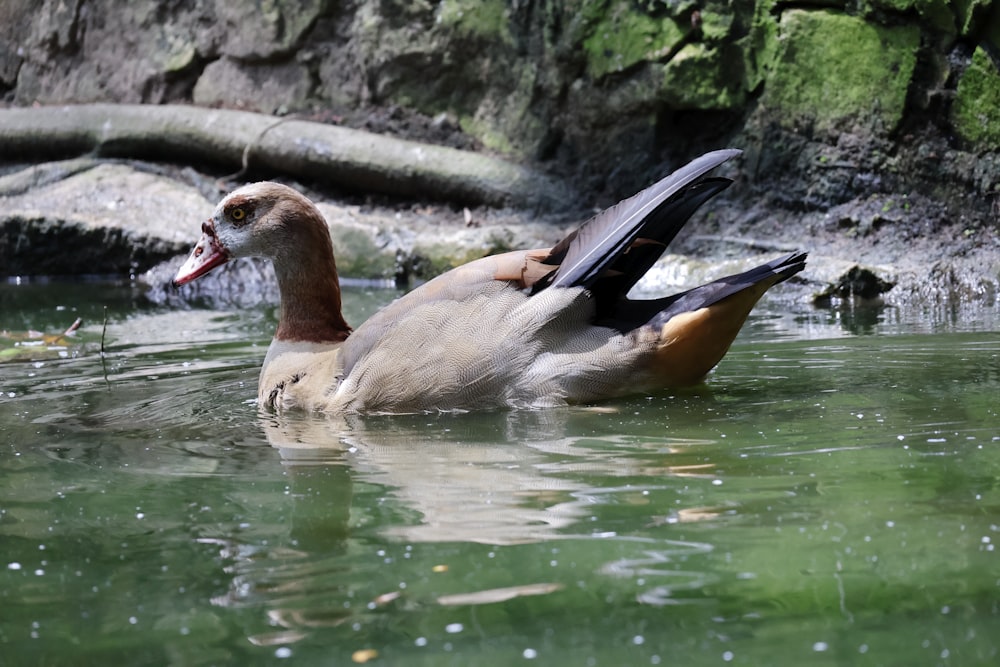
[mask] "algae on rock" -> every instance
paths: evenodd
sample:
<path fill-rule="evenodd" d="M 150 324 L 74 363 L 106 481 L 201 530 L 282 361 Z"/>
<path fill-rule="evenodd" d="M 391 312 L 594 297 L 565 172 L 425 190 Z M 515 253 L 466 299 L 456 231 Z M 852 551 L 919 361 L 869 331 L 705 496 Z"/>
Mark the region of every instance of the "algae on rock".
<path fill-rule="evenodd" d="M 788 10 L 782 13 L 774 59 L 767 74 L 761 104 L 774 111 L 789 125 L 811 121 L 819 130 L 830 130 L 865 119 L 875 122 L 886 131 L 893 131 L 902 119 L 909 85 L 916 63 L 916 53 L 920 43 L 920 30 L 914 25 L 891 27 L 874 24 L 857 17 L 831 11 Z"/>
<path fill-rule="evenodd" d="M 971 63 L 960 79 L 952 109 L 953 124 L 961 137 L 976 147 L 985 150 L 997 150 L 1000 146 L 1000 72 L 993 65 L 984 48 L 978 48 L 974 54 Z"/>

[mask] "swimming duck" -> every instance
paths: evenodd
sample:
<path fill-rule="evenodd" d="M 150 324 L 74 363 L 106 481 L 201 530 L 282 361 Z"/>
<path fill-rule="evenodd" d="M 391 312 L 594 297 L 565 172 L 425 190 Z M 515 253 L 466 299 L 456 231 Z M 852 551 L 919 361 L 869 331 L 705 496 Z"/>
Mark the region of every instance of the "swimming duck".
<path fill-rule="evenodd" d="M 600 213 L 551 248 L 514 251 L 475 260 L 428 281 L 382 309 L 354 330 L 342 316 L 340 287 L 328 225 L 312 202 L 294 189 L 268 181 L 243 186 L 225 197 L 202 227 L 201 238 L 173 280 L 176 285 L 187 283 L 236 257 L 263 256 L 274 262 L 282 307 L 277 330 L 263 362 L 258 387 L 258 405 L 270 410 L 383 413 L 543 407 L 585 402 L 699 383 L 724 355 L 757 301 L 767 289 L 804 269 L 806 253 L 792 253 L 749 270 L 670 296 L 649 300 L 627 299 L 628 290 L 647 272 L 696 209 L 732 182 L 706 174 L 741 151 L 721 150 L 703 155 L 645 190 Z"/>

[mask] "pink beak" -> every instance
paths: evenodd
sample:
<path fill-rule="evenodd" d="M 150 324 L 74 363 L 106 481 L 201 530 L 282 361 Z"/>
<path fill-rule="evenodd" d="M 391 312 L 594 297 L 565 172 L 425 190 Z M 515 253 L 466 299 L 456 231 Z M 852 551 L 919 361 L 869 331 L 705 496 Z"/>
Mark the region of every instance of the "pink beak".
<path fill-rule="evenodd" d="M 174 286 L 179 286 L 195 280 L 215 268 L 227 262 L 230 258 L 230 254 L 219 241 L 211 221 L 207 221 L 202 224 L 203 234 L 185 262 L 180 268 L 173 280 Z"/>

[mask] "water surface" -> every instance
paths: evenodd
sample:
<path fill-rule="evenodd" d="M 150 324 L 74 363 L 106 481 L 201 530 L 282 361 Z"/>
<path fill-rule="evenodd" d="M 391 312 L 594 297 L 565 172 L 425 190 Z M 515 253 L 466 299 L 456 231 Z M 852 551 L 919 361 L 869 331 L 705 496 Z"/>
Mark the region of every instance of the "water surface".
<path fill-rule="evenodd" d="M 0 330 L 59 332 L 80 315 L 85 326 L 68 344 L 0 365 L 0 664 L 87 665 L 374 664 L 718 665 L 996 664 L 1000 647 L 1000 487 L 1000 335 L 992 309 L 788 310 L 765 302 L 707 384 L 692 390 L 559 410 L 370 418 L 272 417 L 254 406 L 256 374 L 275 322 L 273 307 L 225 311 L 150 307 L 129 284 L 33 284 L 0 286 Z M 345 294 L 349 321 L 357 322 L 396 294 L 355 288 Z"/>

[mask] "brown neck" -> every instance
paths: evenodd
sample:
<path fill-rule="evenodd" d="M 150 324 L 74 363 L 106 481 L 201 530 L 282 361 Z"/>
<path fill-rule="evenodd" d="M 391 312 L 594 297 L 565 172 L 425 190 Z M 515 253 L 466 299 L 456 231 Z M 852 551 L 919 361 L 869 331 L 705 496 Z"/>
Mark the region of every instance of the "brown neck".
<path fill-rule="evenodd" d="M 275 337 L 280 340 L 314 342 L 337 342 L 345 340 L 352 330 L 342 316 L 341 292 L 332 247 L 326 223 L 298 225 L 296 231 L 302 241 L 291 248 L 287 254 L 279 254 L 274 260 L 281 300 L 281 314 Z"/>

